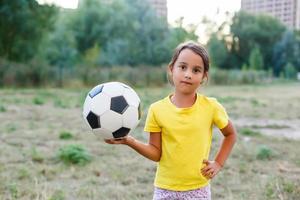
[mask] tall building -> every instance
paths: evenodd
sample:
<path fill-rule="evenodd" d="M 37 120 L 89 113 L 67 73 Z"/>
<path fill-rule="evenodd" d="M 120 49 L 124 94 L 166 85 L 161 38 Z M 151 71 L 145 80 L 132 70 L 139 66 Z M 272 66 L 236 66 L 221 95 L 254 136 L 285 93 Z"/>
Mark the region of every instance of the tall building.
<path fill-rule="evenodd" d="M 163 17 L 163 18 L 167 19 L 167 0 L 148 0 L 150 4 L 154 9 L 159 17 Z"/>
<path fill-rule="evenodd" d="M 167 13 L 168 15 L 167 8 L 167 0 L 147 0 L 154 10 L 156 12 L 157 16 L 167 19 Z M 113 0 L 100 0 L 105 3 L 109 3 L 113 2 Z M 79 0 L 79 2 L 80 4 L 80 1 L 84 1 L 83 0 Z"/>
<path fill-rule="evenodd" d="M 300 30 L 300 0 L 241 0 L 241 10 L 243 10 L 249 13 L 256 14 L 268 14 L 278 19 L 289 28 L 294 29 Z"/>

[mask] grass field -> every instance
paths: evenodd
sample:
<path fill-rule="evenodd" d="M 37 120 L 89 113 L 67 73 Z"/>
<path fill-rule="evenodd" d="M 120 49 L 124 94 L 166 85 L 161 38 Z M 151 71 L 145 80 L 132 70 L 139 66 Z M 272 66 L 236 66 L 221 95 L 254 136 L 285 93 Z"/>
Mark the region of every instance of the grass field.
<path fill-rule="evenodd" d="M 0 200 L 19 199 L 72 200 L 76 199 L 115 200 L 144 200 L 152 198 L 153 182 L 156 164 L 144 158 L 125 146 L 110 145 L 98 140 L 86 127 L 81 115 L 83 102 L 88 89 L 0 89 Z M 216 97 L 225 107 L 238 130 L 238 140 L 232 154 L 225 167 L 211 183 L 212 187 L 213 199 L 236 200 L 263 200 L 267 199 L 292 200 L 300 199 L 300 83 L 256 86 L 207 86 L 201 91 L 207 95 Z M 142 120 L 133 135 L 146 143 L 148 135 L 142 131 L 147 110 L 150 103 L 159 99 L 170 93 L 172 88 L 164 88 L 136 89 L 142 100 Z M 70 164 L 61 156 L 62 150 L 70 145 L 81 148 L 77 153 L 83 157 L 78 164 Z M 214 130 L 213 144 L 211 154 L 212 158 L 219 147 L 222 136 L 218 130 Z M 71 154 L 76 150 L 72 149 Z"/>

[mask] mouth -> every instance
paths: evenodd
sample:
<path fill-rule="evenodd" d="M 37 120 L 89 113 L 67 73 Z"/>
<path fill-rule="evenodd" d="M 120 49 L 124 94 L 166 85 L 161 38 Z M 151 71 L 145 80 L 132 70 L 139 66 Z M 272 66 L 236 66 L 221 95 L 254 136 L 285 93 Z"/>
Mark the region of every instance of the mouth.
<path fill-rule="evenodd" d="M 189 85 L 192 85 L 192 83 L 185 81 L 181 81 L 181 83 Z"/>

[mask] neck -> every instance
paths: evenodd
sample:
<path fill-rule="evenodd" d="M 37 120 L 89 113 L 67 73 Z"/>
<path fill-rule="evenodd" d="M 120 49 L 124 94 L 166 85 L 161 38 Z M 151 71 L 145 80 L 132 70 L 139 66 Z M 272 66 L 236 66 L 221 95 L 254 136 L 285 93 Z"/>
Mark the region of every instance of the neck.
<path fill-rule="evenodd" d="M 195 103 L 196 99 L 196 93 L 189 94 L 177 93 L 176 94 L 176 90 L 174 94 L 174 95 L 171 96 L 171 101 L 176 107 L 181 108 L 185 108 L 190 107 Z"/>

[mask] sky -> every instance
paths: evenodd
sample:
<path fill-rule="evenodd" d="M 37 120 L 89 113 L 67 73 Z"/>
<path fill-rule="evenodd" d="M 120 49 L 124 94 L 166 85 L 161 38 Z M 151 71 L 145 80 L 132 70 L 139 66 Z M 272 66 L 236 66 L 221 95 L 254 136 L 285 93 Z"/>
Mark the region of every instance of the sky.
<path fill-rule="evenodd" d="M 205 16 L 212 19 L 220 21 L 226 11 L 232 12 L 237 11 L 240 9 L 241 0 L 226 0 L 228 1 L 220 0 L 210 0 L 206 1 L 202 0 L 167 0 L 168 14 L 168 20 L 171 24 L 172 23 L 177 19 L 183 15 L 185 23 L 196 23 L 200 22 L 203 17 L 204 16 Z"/>
<path fill-rule="evenodd" d="M 167 0 L 168 14 L 168 21 L 170 24 L 174 24 L 175 20 L 179 19 L 180 17 L 184 17 L 183 23 L 184 25 L 191 24 L 199 24 L 204 16 L 215 21 L 219 24 L 224 21 L 225 17 L 225 13 L 228 12 L 232 13 L 239 10 L 241 5 L 241 0 L 226 0 L 228 1 L 220 0 L 207 0 L 209 1 L 203 0 Z M 71 8 L 76 9 L 78 2 L 78 0 L 38 0 L 38 2 L 53 2 L 57 5 L 67 8 Z M 204 35 L 204 28 L 200 25 L 196 32 L 200 37 Z"/>

